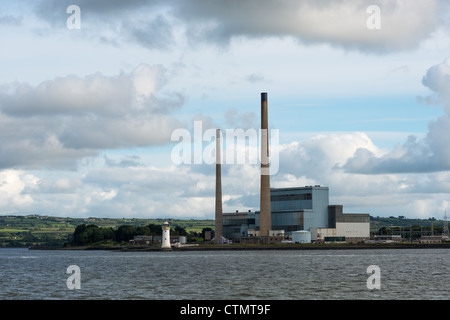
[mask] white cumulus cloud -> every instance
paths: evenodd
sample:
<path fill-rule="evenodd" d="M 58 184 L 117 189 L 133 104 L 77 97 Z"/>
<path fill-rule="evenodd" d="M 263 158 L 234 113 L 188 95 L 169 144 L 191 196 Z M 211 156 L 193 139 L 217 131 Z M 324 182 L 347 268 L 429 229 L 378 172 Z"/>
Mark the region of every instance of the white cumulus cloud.
<path fill-rule="evenodd" d="M 444 114 L 437 119 L 429 123 L 427 136 L 423 140 L 411 135 L 403 144 L 399 145 L 393 150 L 388 153 L 381 156 L 374 154 L 369 148 L 361 148 L 355 152 L 354 156 L 347 161 L 343 166 L 346 170 L 350 172 L 370 174 L 395 173 L 424 173 L 450 170 L 450 64 L 450 60 L 448 59 L 441 63 L 430 68 L 423 78 L 422 83 L 432 91 L 432 96 L 420 100 L 427 101 L 432 101 L 443 106 Z"/>

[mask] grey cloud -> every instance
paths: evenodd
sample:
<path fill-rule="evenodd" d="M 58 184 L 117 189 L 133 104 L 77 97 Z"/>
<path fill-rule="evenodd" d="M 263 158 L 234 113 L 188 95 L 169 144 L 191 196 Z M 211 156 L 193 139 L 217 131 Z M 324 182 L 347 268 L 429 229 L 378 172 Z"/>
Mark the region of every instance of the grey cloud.
<path fill-rule="evenodd" d="M 35 11 L 38 16 L 44 19 L 54 26 L 65 25 L 67 19 L 69 15 L 65 12 L 70 5 L 76 5 L 80 7 L 83 18 L 92 19 L 102 16 L 105 22 L 110 23 L 118 21 L 128 13 L 135 13 L 136 10 L 141 10 L 144 8 L 151 8 L 159 1 L 143 0 L 126 1 L 118 0 L 99 0 L 95 1 L 87 0 L 79 0 L 75 2 L 72 0 L 43 0 L 35 2 Z"/>
<path fill-rule="evenodd" d="M 369 0 L 354 1 L 346 0 L 334 1 L 284 0 L 274 1 L 270 0 L 250 1 L 233 0 L 229 1 L 214 0 L 206 2 L 195 0 L 187 0 L 178 3 L 174 10 L 177 17 L 185 21 L 187 33 L 197 40 L 204 40 L 227 44 L 232 39 L 239 36 L 255 38 L 272 37 L 293 37 L 305 44 L 327 43 L 344 49 L 359 50 L 366 52 L 388 52 L 414 48 L 423 40 L 439 27 L 439 10 L 442 4 L 437 1 L 426 1 L 420 0 L 413 3 L 404 0 L 390 1 L 379 1 L 382 12 L 382 30 L 370 30 L 366 27 L 369 16 L 367 9 L 374 2 Z"/>
<path fill-rule="evenodd" d="M 257 121 L 257 115 L 253 112 L 240 112 L 235 108 L 231 107 L 225 111 L 223 118 L 225 119 L 226 123 L 230 129 L 243 129 L 245 130 L 258 128 Z"/>
<path fill-rule="evenodd" d="M 262 75 L 253 73 L 244 78 L 249 82 L 252 83 L 263 83 L 268 81 Z"/>
<path fill-rule="evenodd" d="M 61 194 L 68 194 L 76 192 L 77 189 L 82 187 L 83 185 L 80 179 L 76 178 L 76 179 L 60 178 L 55 181 L 45 180 L 41 179 L 37 184 L 38 191 L 34 190 L 29 190 L 28 193 L 40 193 Z"/>
<path fill-rule="evenodd" d="M 173 46 L 175 42 L 172 32 L 172 28 L 170 22 L 167 18 L 162 15 L 159 15 L 150 21 L 146 21 L 140 20 L 135 24 L 129 27 L 128 26 L 131 40 L 139 43 L 143 46 L 150 49 L 154 48 L 163 49 L 167 49 Z"/>
<path fill-rule="evenodd" d="M 101 29 L 116 30 L 117 36 L 125 41 L 135 41 L 148 48 L 165 48 L 173 40 L 174 26 L 181 27 L 189 43 L 194 44 L 205 42 L 228 45 L 232 39 L 239 37 L 257 38 L 276 37 L 293 37 L 305 44 L 327 43 L 345 49 L 379 53 L 390 52 L 415 48 L 441 26 L 445 26 L 443 15 L 449 5 L 443 0 L 417 0 L 413 2 L 406 0 L 382 0 L 377 2 L 381 9 L 382 28 L 378 30 L 368 30 L 366 22 L 370 15 L 367 11 L 368 7 L 374 4 L 372 0 L 353 1 L 349 0 L 320 1 L 302 0 L 257 0 L 214 0 L 204 1 L 200 0 L 132 1 L 95 1 L 79 0 L 78 4 L 83 12 L 83 19 L 96 26 L 97 33 L 102 33 Z M 36 8 L 38 15 L 54 25 L 64 23 L 67 16 L 64 9 L 69 5 L 71 1 L 42 0 Z"/>
<path fill-rule="evenodd" d="M 378 157 L 372 152 L 366 149 L 361 148 L 356 151 L 353 157 L 349 159 L 343 167 L 347 172 L 365 174 L 377 174 L 400 173 L 422 173 L 440 171 L 444 169 L 433 155 L 429 147 L 421 141 L 418 141 L 415 136 L 410 136 L 404 144 L 382 157 Z"/>
<path fill-rule="evenodd" d="M 153 199 L 156 202 L 156 198 L 167 197 L 167 195 L 176 195 L 181 197 L 190 196 L 199 196 L 201 186 L 205 179 L 206 175 L 192 173 L 189 167 L 177 168 L 173 167 L 157 168 L 146 166 L 131 167 L 121 166 L 110 166 L 92 170 L 82 179 L 83 183 L 109 188 L 117 189 L 119 194 L 133 194 L 137 197 Z M 213 196 L 211 189 L 213 182 L 206 186 L 210 196 Z"/>
<path fill-rule="evenodd" d="M 450 58 L 443 62 L 430 68 L 425 75 L 422 80 L 422 84 L 430 89 L 434 93 L 435 97 L 441 99 L 441 103 L 443 103 L 445 108 L 449 108 L 450 104 Z M 450 108 L 448 111 L 450 112 Z"/>
<path fill-rule="evenodd" d="M 63 130 L 59 136 L 60 140 L 66 148 L 79 149 L 85 148 L 92 149 L 112 149 L 161 144 L 169 142 L 172 131 L 179 127 L 179 122 L 174 118 L 163 116 L 147 116 L 131 115 L 122 119 L 105 119 L 87 116 L 83 118 L 77 118 L 69 120 L 70 124 Z"/>
<path fill-rule="evenodd" d="M 37 3 L 34 10 L 37 16 L 47 22 L 54 32 L 66 30 L 66 21 L 70 15 L 66 11 L 69 6 L 75 4 L 80 8 L 82 26 L 80 32 L 83 32 L 83 36 L 95 39 L 101 43 L 109 44 L 115 46 L 125 46 L 131 43 L 137 43 L 146 48 L 163 50 L 171 47 L 174 43 L 173 36 L 172 25 L 169 19 L 164 14 L 161 8 L 165 7 L 164 1 L 152 0 L 146 0 L 124 1 L 118 0 L 106 1 L 102 0 L 98 1 L 80 0 L 75 3 L 70 0 L 44 0 Z M 47 30 L 47 33 L 52 31 Z"/>
<path fill-rule="evenodd" d="M 419 173 L 445 171 L 450 170 L 450 72 L 450 59 L 449 59 L 429 69 L 421 82 L 433 92 L 431 97 L 422 98 L 423 101 L 432 101 L 433 105 L 439 102 L 443 107 L 445 114 L 434 121 L 429 123 L 427 136 L 422 141 L 413 136 L 409 137 L 405 143 L 382 157 L 378 157 L 368 150 L 362 149 L 358 150 L 347 162 L 342 168 L 349 172 L 369 174 L 396 173 Z"/>
<path fill-rule="evenodd" d="M 5 16 L 0 16 L 0 25 L 18 26 L 22 24 L 23 18 L 24 17 L 17 17 L 9 15 L 3 15 Z"/>
<path fill-rule="evenodd" d="M 139 156 L 126 156 L 122 159 L 118 160 L 111 159 L 111 158 L 105 155 L 104 157 L 105 165 L 109 167 L 139 167 L 144 166 L 144 165 Z"/>
<path fill-rule="evenodd" d="M 76 149 L 68 149 L 63 147 L 61 143 L 57 138 L 58 122 L 55 118 L 42 119 L 31 117 L 27 119 L 20 119 L 8 117 L 0 113 L 0 168 L 28 168 L 33 169 L 48 168 L 53 169 L 57 168 L 76 169 L 78 159 L 95 155 L 97 151 L 84 148 Z"/>
<path fill-rule="evenodd" d="M 43 82 L 34 88 L 27 84 L 19 84 L 12 94 L 4 93 L 0 93 L 1 110 L 4 114 L 19 117 L 28 117 L 32 115 L 83 114 L 90 112 L 106 115 L 116 113 L 123 113 L 127 106 L 127 102 L 130 101 L 132 92 L 132 84 L 125 74 L 115 78 L 110 78 L 97 73 L 84 79 L 71 75 L 53 80 L 48 80 Z"/>
<path fill-rule="evenodd" d="M 39 168 L 75 168 L 80 159 L 98 154 L 99 150 L 108 149 L 127 148 L 168 143 L 173 130 L 181 126 L 179 121 L 169 114 L 184 104 L 184 96 L 178 92 L 160 93 L 165 83 L 164 70 L 159 67 L 151 67 L 147 65 L 141 65 L 130 73 L 109 77 L 99 74 L 83 78 L 69 76 L 46 81 L 35 87 L 19 83 L 14 90 L 0 92 L 0 168 L 16 167 Z"/>
<path fill-rule="evenodd" d="M 318 184 L 324 184 L 337 172 L 341 171 L 339 167 L 347 162 L 350 157 L 355 154 L 356 150 L 363 148 L 371 151 L 376 149 L 372 142 L 366 134 L 357 132 L 350 134 L 341 134 L 319 135 L 302 141 L 289 144 L 280 147 L 280 168 L 279 175 L 292 174 L 298 176 L 302 176 L 310 180 L 323 180 Z"/>

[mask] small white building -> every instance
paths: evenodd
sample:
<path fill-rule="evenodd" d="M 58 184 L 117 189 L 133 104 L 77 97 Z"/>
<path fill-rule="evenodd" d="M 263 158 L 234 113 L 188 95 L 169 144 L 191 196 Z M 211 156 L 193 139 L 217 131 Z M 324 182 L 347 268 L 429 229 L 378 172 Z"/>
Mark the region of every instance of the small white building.
<path fill-rule="evenodd" d="M 312 231 L 312 239 L 316 241 L 325 241 L 329 238 L 335 238 L 333 239 L 341 238 L 345 238 L 345 242 L 357 242 L 366 240 L 370 239 L 370 222 L 336 222 L 336 228 L 317 228 Z"/>
<path fill-rule="evenodd" d="M 433 244 L 439 244 L 443 242 L 443 237 L 441 236 L 422 236 L 420 239 L 420 243 Z"/>
<path fill-rule="evenodd" d="M 338 237 L 344 237 L 347 239 L 370 239 L 370 222 L 336 222 L 336 233 Z"/>

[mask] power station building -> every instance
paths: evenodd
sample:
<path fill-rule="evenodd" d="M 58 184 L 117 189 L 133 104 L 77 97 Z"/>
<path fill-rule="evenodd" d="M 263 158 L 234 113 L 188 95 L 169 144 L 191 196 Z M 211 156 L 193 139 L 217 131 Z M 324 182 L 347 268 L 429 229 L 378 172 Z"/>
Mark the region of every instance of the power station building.
<path fill-rule="evenodd" d="M 308 240 L 315 241 L 362 241 L 370 238 L 370 214 L 343 214 L 343 205 L 329 205 L 329 188 L 318 185 L 312 186 L 288 188 L 270 188 L 270 161 L 268 127 L 268 98 L 267 93 L 261 93 L 261 154 L 260 211 L 255 211 L 228 213 L 222 213 L 222 198 L 221 175 L 220 153 L 216 152 L 216 232 L 216 243 L 220 242 L 221 237 L 238 242 L 255 242 L 274 243 L 280 242 L 289 238 L 303 242 Z M 220 149 L 220 132 L 217 131 L 216 139 L 218 151 Z"/>
<path fill-rule="evenodd" d="M 370 238 L 370 214 L 343 214 L 343 205 L 329 205 L 329 188 L 317 185 L 313 186 L 286 188 L 270 188 L 271 214 L 271 236 L 282 236 L 286 239 L 292 237 L 293 233 L 300 231 L 310 231 L 312 241 L 342 241 L 353 242 L 362 241 Z M 260 226 L 260 211 L 237 212 L 223 214 L 223 236 L 236 242 L 244 241 L 259 236 Z"/>

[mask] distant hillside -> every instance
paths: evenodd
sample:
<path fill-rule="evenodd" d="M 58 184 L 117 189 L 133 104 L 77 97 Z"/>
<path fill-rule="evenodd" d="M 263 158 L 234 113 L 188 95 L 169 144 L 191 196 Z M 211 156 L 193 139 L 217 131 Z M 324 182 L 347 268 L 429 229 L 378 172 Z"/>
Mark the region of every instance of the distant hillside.
<path fill-rule="evenodd" d="M 121 219 L 109 218 L 72 218 L 32 215 L 26 216 L 0 216 L 0 247 L 4 246 L 12 247 L 17 246 L 19 247 L 41 245 L 52 246 L 61 246 L 68 241 L 69 234 L 71 236 L 77 226 L 83 224 L 91 224 L 106 228 L 111 228 L 115 229 L 122 225 L 131 225 L 137 227 L 151 224 L 162 225 L 164 221 L 168 221 L 172 227 L 178 226 L 183 228 L 188 232 L 201 232 L 203 228 L 214 228 L 214 220 L 174 219 L 149 219 L 125 218 Z"/>
<path fill-rule="evenodd" d="M 432 226 L 437 229 L 441 229 L 443 225 L 443 220 L 436 220 L 435 218 L 423 219 L 411 219 L 400 217 L 371 217 L 371 230 L 379 229 L 383 227 L 409 227 L 413 226 L 428 227 Z"/>
<path fill-rule="evenodd" d="M 52 246 L 61 246 L 68 241 L 68 237 L 73 234 L 76 226 L 83 224 L 91 224 L 106 228 L 111 228 L 115 229 L 122 225 L 131 225 L 137 227 L 153 224 L 160 225 L 167 220 L 173 228 L 177 226 L 184 228 L 188 232 L 195 232 L 200 233 L 204 227 L 214 229 L 214 220 L 178 219 L 148 219 L 126 218 L 121 219 L 109 218 L 72 218 L 32 215 L 27 216 L 0 216 L 0 247 L 12 247 L 17 246 L 22 247 L 39 245 Z M 433 227 L 436 232 L 442 231 L 443 221 L 432 218 L 428 219 L 410 219 L 399 217 L 371 217 L 371 231 L 375 232 L 382 228 L 399 226 L 404 228 L 413 226 L 426 227 Z"/>

